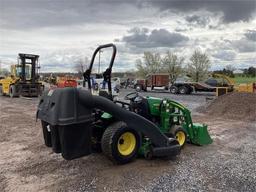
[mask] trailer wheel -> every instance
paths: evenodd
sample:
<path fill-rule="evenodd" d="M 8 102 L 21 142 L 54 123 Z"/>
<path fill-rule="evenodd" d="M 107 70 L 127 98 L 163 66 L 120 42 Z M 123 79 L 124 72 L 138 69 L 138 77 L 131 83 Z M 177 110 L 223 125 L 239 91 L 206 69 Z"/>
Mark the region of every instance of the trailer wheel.
<path fill-rule="evenodd" d="M 108 126 L 103 135 L 101 141 L 101 147 L 104 154 L 110 159 L 115 162 L 119 164 L 124 164 L 129 162 L 135 159 L 137 155 L 139 147 L 140 147 L 140 137 L 137 131 L 136 131 L 132 129 L 128 128 L 126 124 L 122 122 L 116 122 Z"/>
<path fill-rule="evenodd" d="M 178 87 L 176 86 L 171 86 L 170 88 L 170 92 L 173 94 L 177 94 L 178 92 Z"/>
<path fill-rule="evenodd" d="M 139 84 L 135 86 L 135 90 L 138 92 L 140 92 L 142 89 L 142 85 L 139 85 Z"/>
<path fill-rule="evenodd" d="M 17 96 L 18 95 L 17 92 L 16 87 L 13 85 L 11 85 L 9 89 L 9 96 L 12 98 Z"/>
<path fill-rule="evenodd" d="M 176 139 L 181 147 L 184 147 L 187 141 L 187 134 L 185 130 L 186 129 L 184 129 L 181 127 L 174 127 L 171 131 L 172 134 Z"/>
<path fill-rule="evenodd" d="M 188 92 L 188 88 L 185 86 L 181 86 L 179 89 L 179 93 L 182 94 L 187 94 Z"/>

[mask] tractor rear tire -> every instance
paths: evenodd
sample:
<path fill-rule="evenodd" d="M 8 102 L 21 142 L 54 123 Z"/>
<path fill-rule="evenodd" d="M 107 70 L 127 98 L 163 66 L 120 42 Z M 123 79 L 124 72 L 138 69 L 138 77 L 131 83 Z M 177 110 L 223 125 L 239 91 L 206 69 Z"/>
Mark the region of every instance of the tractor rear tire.
<path fill-rule="evenodd" d="M 171 130 L 171 134 L 176 138 L 178 142 L 182 149 L 184 147 L 186 143 L 188 138 L 187 139 L 187 134 L 186 130 L 181 127 L 173 127 Z"/>
<path fill-rule="evenodd" d="M 101 141 L 101 147 L 104 154 L 111 160 L 117 163 L 118 164 L 125 164 L 129 162 L 130 162 L 136 158 L 140 144 L 140 136 L 136 130 L 132 129 L 131 129 L 123 122 L 116 122 L 107 127 L 107 128 L 103 134 Z"/>
<path fill-rule="evenodd" d="M 9 89 L 9 96 L 12 98 L 18 96 L 18 94 L 15 86 L 13 85 L 11 85 Z"/>

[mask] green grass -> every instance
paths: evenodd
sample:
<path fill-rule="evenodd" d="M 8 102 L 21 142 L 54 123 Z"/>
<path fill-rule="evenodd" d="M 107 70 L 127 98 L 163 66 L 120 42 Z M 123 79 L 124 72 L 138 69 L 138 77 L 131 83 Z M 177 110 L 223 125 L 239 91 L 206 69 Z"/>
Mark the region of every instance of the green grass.
<path fill-rule="evenodd" d="M 256 82 L 256 78 L 254 77 L 255 78 L 250 77 L 246 77 L 236 76 L 235 78 L 231 78 L 235 81 L 235 84 L 248 83 Z"/>

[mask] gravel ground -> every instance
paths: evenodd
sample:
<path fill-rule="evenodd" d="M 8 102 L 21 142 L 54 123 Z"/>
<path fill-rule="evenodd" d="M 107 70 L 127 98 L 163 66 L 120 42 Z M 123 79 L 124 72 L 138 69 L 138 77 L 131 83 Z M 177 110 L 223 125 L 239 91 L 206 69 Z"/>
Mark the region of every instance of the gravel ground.
<path fill-rule="evenodd" d="M 211 145 L 202 147 L 192 146 L 188 146 L 184 149 L 183 154 L 179 158 L 175 167 L 175 171 L 169 171 L 155 179 L 146 190 L 150 191 L 256 191 L 256 177 L 255 162 L 256 158 L 255 141 L 256 137 L 255 132 L 255 125 L 251 124 L 247 125 L 243 122 L 228 120 L 224 122 L 223 119 L 205 119 L 204 121 L 209 125 L 211 134 L 214 139 L 214 143 Z M 227 130 L 223 129 L 224 126 Z"/>
<path fill-rule="evenodd" d="M 214 140 L 213 144 L 201 147 L 188 144 L 182 151 L 180 155 L 173 160 L 168 160 L 156 159 L 148 161 L 140 158 L 129 164 L 121 166 L 115 165 L 101 154 L 94 154 L 78 159 L 70 161 L 66 161 L 59 155 L 54 153 L 48 148 L 43 145 L 43 140 L 41 130 L 40 123 L 35 121 L 35 113 L 38 100 L 35 98 L 31 99 L 0 97 L 0 191 L 94 191 L 256 191 L 256 171 L 255 167 L 256 153 L 256 131 L 255 122 L 250 122 L 239 120 L 223 119 L 219 117 L 208 116 L 201 114 L 194 114 L 194 121 L 208 124 L 208 128 L 211 135 Z M 200 94 L 187 96 L 178 95 L 172 95 L 168 93 L 142 93 L 140 94 L 162 97 L 168 97 L 183 103 L 194 112 L 197 107 L 207 104 L 206 98 L 213 96 Z M 128 91 L 121 91 L 121 96 L 125 95 Z"/>

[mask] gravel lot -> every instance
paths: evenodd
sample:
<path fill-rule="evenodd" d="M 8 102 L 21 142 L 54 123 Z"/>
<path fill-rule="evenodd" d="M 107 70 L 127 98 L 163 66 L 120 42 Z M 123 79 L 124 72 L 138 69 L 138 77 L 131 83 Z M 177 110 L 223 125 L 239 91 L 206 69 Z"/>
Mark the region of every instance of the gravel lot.
<path fill-rule="evenodd" d="M 201 147 L 188 144 L 177 158 L 173 160 L 168 160 L 156 159 L 149 161 L 143 159 L 139 159 L 129 164 L 121 166 L 114 165 L 106 158 L 101 154 L 95 154 L 71 161 L 66 161 L 59 155 L 54 153 L 43 145 L 43 141 L 40 123 L 35 121 L 35 115 L 38 99 L 34 99 L 0 97 L 0 191 L 118 191 L 256 191 L 256 170 L 255 166 L 256 156 L 256 129 L 255 122 L 244 121 L 240 119 L 235 120 L 218 118 L 197 113 L 195 108 L 208 104 L 207 97 L 214 96 L 210 94 L 184 95 L 172 95 L 168 93 L 141 93 L 140 94 L 161 97 L 166 97 L 181 102 L 193 111 L 193 115 L 194 121 L 208 124 L 208 128 L 211 135 L 214 140 L 213 144 Z M 125 95 L 129 91 L 123 90 L 120 95 Z"/>

